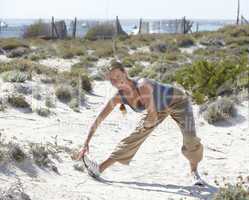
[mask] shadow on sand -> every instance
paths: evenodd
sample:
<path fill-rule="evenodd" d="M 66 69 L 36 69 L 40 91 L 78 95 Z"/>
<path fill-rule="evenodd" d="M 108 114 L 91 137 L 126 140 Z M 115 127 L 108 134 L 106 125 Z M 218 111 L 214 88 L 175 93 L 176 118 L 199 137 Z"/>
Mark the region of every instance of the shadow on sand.
<path fill-rule="evenodd" d="M 116 187 L 127 187 L 132 189 L 145 191 L 152 192 L 158 192 L 162 193 L 175 194 L 186 197 L 194 197 L 203 200 L 209 200 L 213 198 L 216 192 L 217 193 L 218 192 L 218 188 L 210 185 L 206 182 L 204 187 L 194 186 L 185 186 L 169 184 L 165 185 L 156 183 L 148 183 L 132 181 L 113 181 L 101 178 L 101 180 L 100 181 L 106 184 L 109 184 Z"/>

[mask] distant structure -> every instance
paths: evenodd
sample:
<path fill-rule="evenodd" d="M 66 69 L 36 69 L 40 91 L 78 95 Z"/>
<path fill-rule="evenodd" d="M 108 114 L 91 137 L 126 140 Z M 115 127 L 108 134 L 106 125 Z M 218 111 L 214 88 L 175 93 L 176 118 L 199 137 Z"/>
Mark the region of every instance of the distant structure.
<path fill-rule="evenodd" d="M 139 21 L 139 26 L 134 29 L 134 30 L 130 33 L 134 35 L 139 34 L 159 33 L 179 33 L 186 34 L 193 31 L 192 30 L 193 22 L 189 20 L 188 20 L 184 17 L 183 19 L 169 20 L 165 20 L 149 21 L 145 21 L 141 19 Z"/>

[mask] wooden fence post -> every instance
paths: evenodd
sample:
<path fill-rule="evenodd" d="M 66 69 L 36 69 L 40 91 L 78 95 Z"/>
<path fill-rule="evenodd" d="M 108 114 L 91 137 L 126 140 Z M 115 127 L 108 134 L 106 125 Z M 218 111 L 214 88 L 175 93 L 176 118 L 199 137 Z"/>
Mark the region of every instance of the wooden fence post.
<path fill-rule="evenodd" d="M 54 17 L 52 15 L 51 29 L 52 27 L 52 39 L 54 39 Z"/>
<path fill-rule="evenodd" d="M 76 38 L 76 32 L 77 22 L 77 18 L 75 16 L 73 27 L 73 35 L 72 33 L 73 38 Z"/>
<path fill-rule="evenodd" d="M 238 0 L 237 14 L 237 19 L 236 24 L 239 25 L 239 24 L 240 18 L 239 20 L 240 16 L 240 0 Z"/>

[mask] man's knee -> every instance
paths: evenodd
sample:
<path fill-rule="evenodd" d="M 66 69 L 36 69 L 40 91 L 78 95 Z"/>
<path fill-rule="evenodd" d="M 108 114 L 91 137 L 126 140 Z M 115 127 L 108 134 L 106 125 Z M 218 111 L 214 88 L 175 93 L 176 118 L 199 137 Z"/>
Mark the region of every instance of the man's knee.
<path fill-rule="evenodd" d="M 183 143 L 182 150 L 183 155 L 192 163 L 197 163 L 201 161 L 203 157 L 203 152 L 204 150 L 203 146 L 200 141 L 200 138 L 196 137 L 187 137 L 189 138 L 185 138 Z"/>

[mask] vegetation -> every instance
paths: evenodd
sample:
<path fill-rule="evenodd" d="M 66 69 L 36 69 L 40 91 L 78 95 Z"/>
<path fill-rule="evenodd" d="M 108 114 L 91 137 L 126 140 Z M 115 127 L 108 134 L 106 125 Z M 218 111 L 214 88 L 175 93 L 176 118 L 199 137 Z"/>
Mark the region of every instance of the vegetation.
<path fill-rule="evenodd" d="M 58 99 L 63 102 L 67 103 L 71 101 L 72 97 L 72 87 L 71 87 L 67 85 L 59 85 L 56 89 L 55 93 Z"/>
<path fill-rule="evenodd" d="M 249 181 L 249 177 L 245 178 L 244 178 L 241 176 L 239 176 L 236 184 L 226 183 L 225 186 L 221 187 L 218 192 L 213 199 L 214 200 L 249 200 L 249 189 L 248 185 Z"/>
<path fill-rule="evenodd" d="M 207 105 L 203 114 L 204 119 L 209 123 L 212 124 L 222 121 L 226 121 L 235 116 L 236 116 L 236 111 L 235 106 L 233 100 L 227 97 L 222 97 L 224 98 L 220 98 L 213 102 Z"/>
<path fill-rule="evenodd" d="M 24 36 L 23 34 L 24 38 L 28 38 L 33 37 L 41 36 L 41 35 L 44 31 L 44 22 L 41 20 L 39 20 L 29 26 L 27 28 L 25 31 Z"/>
<path fill-rule="evenodd" d="M 217 62 L 210 62 L 202 60 L 195 62 L 190 66 L 188 66 L 177 71 L 175 77 L 176 81 L 186 88 L 188 90 L 192 91 L 192 94 L 196 102 L 200 104 L 205 102 L 209 98 L 216 97 L 225 93 L 231 93 L 236 90 L 238 85 L 241 87 L 248 85 L 248 82 L 245 81 L 244 85 L 240 83 L 244 80 L 237 79 L 244 73 L 248 73 L 249 66 L 248 65 L 248 61 L 246 57 L 242 57 L 242 58 L 238 60 L 234 60 L 228 59 Z"/>
<path fill-rule="evenodd" d="M 21 95 L 17 95 L 13 94 L 9 96 L 7 101 L 8 101 L 9 104 L 14 107 L 19 108 L 30 108 L 30 104 L 26 101 L 25 97 Z"/>
<path fill-rule="evenodd" d="M 29 77 L 31 75 L 26 74 L 28 73 L 17 71 L 8 71 L 6 72 L 5 72 L 1 74 L 4 81 L 9 82 L 15 82 L 22 83 L 26 81 Z"/>
<path fill-rule="evenodd" d="M 48 117 L 51 113 L 51 112 L 48 108 L 44 108 L 40 107 L 42 108 L 37 108 L 36 111 L 37 114 L 43 117 Z"/>

